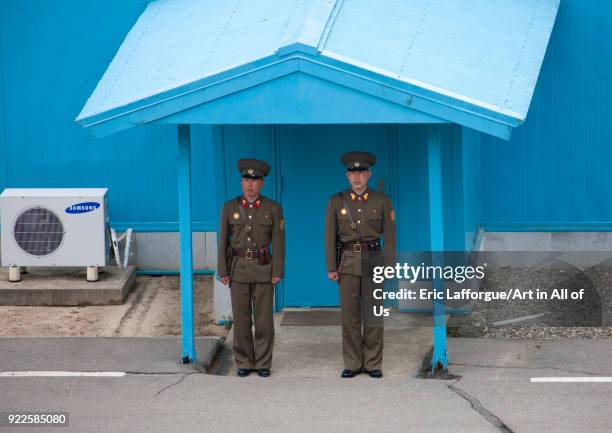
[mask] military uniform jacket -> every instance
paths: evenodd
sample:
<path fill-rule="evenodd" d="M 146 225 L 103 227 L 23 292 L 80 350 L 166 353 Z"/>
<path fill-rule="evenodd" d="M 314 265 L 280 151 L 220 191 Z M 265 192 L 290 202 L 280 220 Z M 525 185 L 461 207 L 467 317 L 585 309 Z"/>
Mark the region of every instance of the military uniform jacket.
<path fill-rule="evenodd" d="M 337 263 L 336 246 L 338 241 L 345 243 L 357 241 L 369 241 L 383 238 L 383 253 L 386 265 L 391 265 L 395 262 L 396 242 L 396 229 L 395 216 L 391 201 L 388 197 L 377 191 L 369 189 L 364 192 L 359 200 L 357 195 L 353 193 L 356 199 L 351 198 L 352 188 L 331 197 L 328 203 L 326 214 L 325 232 L 326 266 L 328 272 L 335 271 L 346 274 L 361 276 L 361 253 L 355 253 L 351 251 L 342 251 L 340 263 Z M 351 227 L 351 216 L 358 229 Z"/>
<path fill-rule="evenodd" d="M 282 278 L 284 274 L 285 241 L 284 234 L 284 223 L 282 209 L 278 203 L 263 196 L 259 196 L 252 204 L 240 197 L 227 201 L 222 208 L 218 238 L 218 273 L 219 277 L 230 276 L 233 281 L 252 283 L 270 282 L 272 277 Z M 256 257 L 250 260 L 244 257 L 235 257 L 228 253 L 228 249 L 239 250 L 257 250 L 267 245 L 271 246 L 272 259 L 270 264 L 260 264 Z"/>

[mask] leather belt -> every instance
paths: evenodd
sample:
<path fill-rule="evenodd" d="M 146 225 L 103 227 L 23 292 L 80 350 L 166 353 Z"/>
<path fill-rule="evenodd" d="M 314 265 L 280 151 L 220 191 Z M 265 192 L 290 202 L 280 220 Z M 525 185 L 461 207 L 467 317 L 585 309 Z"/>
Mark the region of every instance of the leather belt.
<path fill-rule="evenodd" d="M 260 256 L 264 256 L 265 254 L 269 253 L 269 246 L 267 245 L 257 249 L 233 249 L 233 256 L 240 257 L 250 260 L 257 258 L 260 258 Z"/>
<path fill-rule="evenodd" d="M 357 241 L 347 242 L 342 244 L 342 250 L 348 251 L 352 251 L 356 253 L 360 253 L 363 251 L 377 251 L 381 250 L 381 244 L 379 239 L 368 241 Z"/>

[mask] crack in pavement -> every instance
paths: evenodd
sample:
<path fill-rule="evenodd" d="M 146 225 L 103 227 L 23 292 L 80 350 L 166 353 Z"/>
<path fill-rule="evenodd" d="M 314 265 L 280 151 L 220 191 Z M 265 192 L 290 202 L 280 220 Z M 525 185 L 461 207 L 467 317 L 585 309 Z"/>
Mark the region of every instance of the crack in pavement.
<path fill-rule="evenodd" d="M 184 381 L 190 374 L 194 374 L 192 373 L 184 373 L 181 378 L 177 381 L 176 382 L 166 386 L 159 390 L 154 396 L 155 397 L 159 396 L 161 393 L 173 387 L 178 385 Z"/>
<path fill-rule="evenodd" d="M 539 370 L 544 370 L 548 369 L 560 371 L 564 372 L 581 374 L 590 375 L 594 376 L 607 375 L 606 373 L 595 373 L 583 371 L 569 369 L 565 369 L 557 367 L 552 367 L 546 366 L 540 367 L 518 366 L 504 366 L 484 365 L 478 364 L 456 363 L 449 363 L 449 365 L 462 366 L 468 366 L 480 368 L 488 368 L 511 369 Z"/>
<path fill-rule="evenodd" d="M 460 379 L 455 382 L 455 384 L 447 385 L 448 389 L 457 394 L 470 403 L 472 408 L 486 420 L 498 428 L 501 432 L 506 433 L 514 433 L 512 429 L 505 424 L 500 418 L 490 411 L 484 407 L 478 399 L 472 396 L 464 390 L 454 385 L 460 381 Z"/>
<path fill-rule="evenodd" d="M 158 396 L 165 391 L 183 382 L 188 376 L 196 374 L 206 374 L 199 371 L 189 372 L 145 372 L 129 371 L 124 372 L 129 375 L 152 376 L 165 376 L 180 375 L 181 377 L 179 380 L 169 385 L 167 385 L 162 388 L 154 394 L 154 398 Z"/>

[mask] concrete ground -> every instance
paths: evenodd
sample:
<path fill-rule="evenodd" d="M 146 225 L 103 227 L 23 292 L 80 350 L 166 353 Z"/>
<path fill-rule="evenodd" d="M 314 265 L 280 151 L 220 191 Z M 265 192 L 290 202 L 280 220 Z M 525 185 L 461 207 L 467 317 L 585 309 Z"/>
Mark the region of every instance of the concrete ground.
<path fill-rule="evenodd" d="M 283 313 L 277 313 L 274 318 L 275 324 L 275 345 L 272 370 L 275 376 L 286 377 L 337 377 L 343 368 L 340 326 L 280 326 Z M 423 326 L 422 315 L 396 314 L 385 325 L 384 355 L 383 366 L 385 375 L 390 378 L 403 378 L 418 373 L 424 357 L 431 347 L 432 328 Z M 214 373 L 222 375 L 235 375 L 235 366 L 231 351 L 234 334 L 230 331 Z M 365 376 L 358 376 L 359 380 Z"/>
<path fill-rule="evenodd" d="M 612 413 L 609 409 L 612 398 L 612 382 L 594 383 L 545 383 L 531 382 L 531 378 L 565 377 L 612 378 L 612 340 L 602 339 L 515 340 L 511 339 L 451 338 L 448 345 L 448 352 L 451 359 L 449 367 L 452 372 L 463 377 L 449 385 L 450 389 L 475 404 L 475 409 L 482 412 L 484 417 L 492 413 L 510 432 L 589 432 L 612 432 Z"/>
<path fill-rule="evenodd" d="M 58 337 L 50 338 L 40 337 L 20 338 L 0 337 L 0 371 L 112 371 L 127 372 L 136 374 L 151 373 L 193 373 L 194 365 L 185 365 L 180 362 L 181 344 L 180 337 L 136 337 L 132 338 L 122 337 Z M 195 367 L 195 371 L 206 372 L 221 344 L 221 337 L 196 337 L 197 361 Z"/>
<path fill-rule="evenodd" d="M 178 339 L 92 338 L 0 338 L 0 371 L 27 370 L 68 370 L 129 371 L 124 377 L 10 377 L 0 373 L 0 411 L 60 411 L 69 413 L 70 427 L 51 430 L 59 432 L 183 432 L 187 431 L 240 433 L 335 432 L 427 432 L 602 433 L 611 431 L 612 419 L 609 403 L 612 399 L 612 383 L 533 383 L 532 377 L 612 377 L 612 342 L 608 340 L 561 339 L 557 340 L 531 340 L 452 338 L 448 341 L 450 372 L 462 376 L 453 380 L 416 379 L 411 373 L 417 366 L 417 357 L 408 353 L 424 346 L 430 329 L 395 328 L 386 333 L 385 378 L 378 380 L 361 375 L 349 380 L 339 378 L 339 334 L 323 327 L 278 327 L 272 378 L 263 379 L 253 375 L 247 378 L 202 374 L 200 369 L 179 364 Z M 5 431 L 41 432 L 40 428 L 21 427 Z"/>

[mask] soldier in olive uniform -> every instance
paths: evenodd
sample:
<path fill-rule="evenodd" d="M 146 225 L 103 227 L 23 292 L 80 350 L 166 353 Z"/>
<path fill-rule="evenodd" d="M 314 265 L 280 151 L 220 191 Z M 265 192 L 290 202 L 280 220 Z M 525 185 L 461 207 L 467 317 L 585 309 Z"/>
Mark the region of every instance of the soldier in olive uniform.
<path fill-rule="evenodd" d="M 274 336 L 273 309 L 274 286 L 283 277 L 285 249 L 283 212 L 279 204 L 258 193 L 264 183 L 263 179 L 271 170 L 267 163 L 254 159 L 240 159 L 237 165 L 242 177 L 242 195 L 226 202 L 221 212 L 218 242 L 218 274 L 222 283 L 230 286 L 234 328 L 233 349 L 238 376 L 243 377 L 255 369 L 260 377 L 269 377 L 272 359 Z M 252 331 L 252 316 L 254 312 L 255 332 L 253 337 Z"/>
<path fill-rule="evenodd" d="M 344 368 L 341 377 L 350 378 L 363 371 L 376 378 L 382 377 L 383 335 L 382 318 L 378 324 L 366 319 L 372 312 L 365 311 L 364 305 L 372 304 L 372 285 L 362 281 L 362 256 L 367 254 L 371 257 L 385 257 L 385 262 L 391 263 L 395 260 L 396 234 L 395 216 L 391 201 L 388 197 L 381 193 L 368 188 L 368 181 L 371 175 L 370 167 L 375 164 L 376 159 L 373 154 L 366 152 L 350 152 L 342 155 L 341 159 L 347 169 L 346 175 L 351 187 L 331 197 L 327 206 L 325 234 L 326 264 L 329 279 L 339 282 L 342 323 L 342 337 Z"/>

